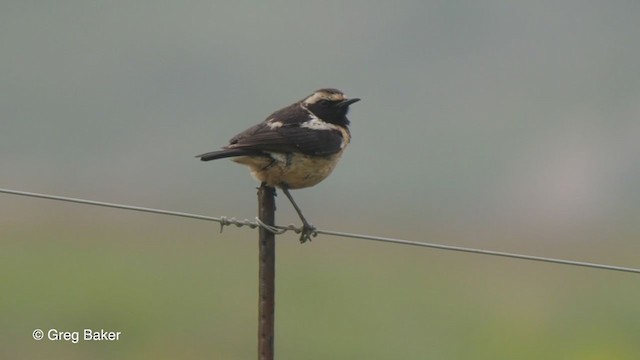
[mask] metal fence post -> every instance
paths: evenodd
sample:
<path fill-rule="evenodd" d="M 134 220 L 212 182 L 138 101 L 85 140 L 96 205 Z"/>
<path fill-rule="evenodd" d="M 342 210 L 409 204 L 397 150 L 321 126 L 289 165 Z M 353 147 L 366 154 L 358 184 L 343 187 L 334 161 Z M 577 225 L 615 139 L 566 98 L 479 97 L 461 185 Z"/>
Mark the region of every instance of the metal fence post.
<path fill-rule="evenodd" d="M 274 322 L 275 300 L 275 234 L 263 227 L 259 227 L 259 301 L 258 360 L 274 360 Z M 273 226 L 275 223 L 275 189 L 263 183 L 258 189 L 258 196 L 259 218 L 265 225 Z"/>

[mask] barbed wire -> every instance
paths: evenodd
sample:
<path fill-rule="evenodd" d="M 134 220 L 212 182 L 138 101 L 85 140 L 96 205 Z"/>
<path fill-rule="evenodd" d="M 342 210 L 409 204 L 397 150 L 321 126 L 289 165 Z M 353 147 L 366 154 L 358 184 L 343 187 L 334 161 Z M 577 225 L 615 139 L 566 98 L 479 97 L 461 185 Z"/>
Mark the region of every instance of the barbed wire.
<path fill-rule="evenodd" d="M 640 274 L 640 269 L 620 266 L 570 260 L 513 253 L 456 246 L 422 242 L 386 237 L 368 235 L 327 230 L 316 229 L 315 233 L 324 235 L 381 242 L 451 251 L 502 257 L 517 259 L 584 267 L 605 270 L 634 273 Z M 216 222 L 220 224 L 220 232 L 222 232 L 225 226 L 248 227 L 252 229 L 261 227 L 276 234 L 282 234 L 288 231 L 300 233 L 303 229 L 294 225 L 282 226 L 278 225 L 272 226 L 264 224 L 257 218 L 253 221 L 246 219 L 240 220 L 234 217 L 215 217 L 190 213 L 135 206 L 90 200 L 61 196 L 15 190 L 0 188 L 0 193 L 68 202 L 105 207 L 188 218 Z"/>

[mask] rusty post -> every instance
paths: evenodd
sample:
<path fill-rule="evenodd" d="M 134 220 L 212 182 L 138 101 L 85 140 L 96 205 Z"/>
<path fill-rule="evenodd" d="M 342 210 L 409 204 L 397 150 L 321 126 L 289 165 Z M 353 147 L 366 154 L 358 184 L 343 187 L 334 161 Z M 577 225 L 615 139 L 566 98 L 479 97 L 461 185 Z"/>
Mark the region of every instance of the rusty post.
<path fill-rule="evenodd" d="M 259 301 L 258 360 L 274 360 L 274 327 L 275 295 L 275 234 L 260 226 L 259 231 Z M 275 225 L 275 189 L 263 183 L 258 189 L 258 196 L 259 218 L 266 225 Z"/>

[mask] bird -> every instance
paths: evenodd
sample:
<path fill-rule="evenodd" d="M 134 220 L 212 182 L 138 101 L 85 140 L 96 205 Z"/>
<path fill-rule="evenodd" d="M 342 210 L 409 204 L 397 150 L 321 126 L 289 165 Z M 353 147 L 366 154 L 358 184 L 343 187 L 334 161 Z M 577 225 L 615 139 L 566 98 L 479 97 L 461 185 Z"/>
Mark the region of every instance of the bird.
<path fill-rule="evenodd" d="M 308 222 L 288 190 L 307 188 L 316 185 L 331 174 L 346 148 L 351 141 L 350 122 L 347 117 L 349 106 L 361 100 L 357 98 L 347 98 L 342 91 L 332 88 L 324 88 L 315 91 L 303 99 L 274 112 L 261 122 L 232 137 L 227 145 L 220 150 L 205 153 L 195 156 L 204 162 L 224 158 L 231 158 L 234 162 L 248 166 L 252 175 L 264 185 L 281 189 L 293 206 L 302 223 L 300 242 L 305 243 L 317 234 L 315 227 Z"/>

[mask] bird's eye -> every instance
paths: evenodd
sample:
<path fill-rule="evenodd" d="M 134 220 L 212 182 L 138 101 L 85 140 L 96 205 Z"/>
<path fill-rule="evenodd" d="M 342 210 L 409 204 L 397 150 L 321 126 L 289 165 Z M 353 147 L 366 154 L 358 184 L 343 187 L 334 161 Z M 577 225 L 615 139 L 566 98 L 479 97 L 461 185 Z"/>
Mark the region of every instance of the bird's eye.
<path fill-rule="evenodd" d="M 322 107 L 326 107 L 329 106 L 331 102 L 329 100 L 323 99 L 319 101 L 319 105 L 324 106 Z"/>

